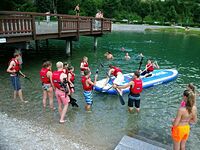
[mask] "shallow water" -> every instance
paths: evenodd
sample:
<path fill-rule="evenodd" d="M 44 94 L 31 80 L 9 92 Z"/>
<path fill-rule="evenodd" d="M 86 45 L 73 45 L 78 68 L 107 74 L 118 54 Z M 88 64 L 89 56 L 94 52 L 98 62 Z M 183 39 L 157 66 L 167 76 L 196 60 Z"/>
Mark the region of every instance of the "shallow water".
<path fill-rule="evenodd" d="M 186 86 L 190 82 L 194 82 L 199 90 L 200 69 L 199 44 L 200 37 L 177 34 L 134 32 L 113 32 L 98 39 L 98 47 L 97 51 L 93 51 L 93 38 L 89 37 L 82 37 L 79 42 L 73 42 L 73 48 L 72 57 L 68 58 L 64 55 L 64 46 L 65 42 L 62 41 L 50 40 L 48 52 L 44 42 L 40 42 L 41 50 L 39 55 L 32 51 L 27 51 L 23 52 L 23 72 L 32 79 L 33 83 L 31 83 L 27 80 L 21 79 L 22 86 L 25 99 L 29 101 L 26 105 L 12 99 L 12 89 L 10 86 L 9 74 L 5 73 L 9 54 L 6 54 L 5 57 L 1 57 L 0 80 L 0 112 L 8 114 L 9 118 L 16 118 L 22 125 L 27 123 L 29 128 L 34 129 L 38 127 L 48 131 L 46 134 L 52 138 L 56 137 L 55 145 L 61 141 L 59 149 L 63 149 L 63 146 L 69 142 L 61 139 L 63 138 L 68 139 L 76 144 L 84 145 L 80 149 L 88 148 L 89 149 L 113 149 L 124 135 L 132 136 L 137 135 L 143 136 L 148 138 L 168 145 L 172 144 L 170 133 L 171 119 L 175 117 L 178 106 L 179 107 L 182 93 Z M 145 56 L 145 60 L 142 65 L 143 69 L 147 58 L 151 58 L 157 61 L 161 69 L 170 68 L 176 68 L 179 72 L 179 76 L 176 80 L 167 84 L 156 86 L 152 88 L 146 89 L 142 92 L 141 111 L 139 114 L 134 113 L 130 115 L 127 111 L 127 95 L 123 95 L 126 100 L 126 105 L 122 106 L 116 96 L 93 92 L 94 103 L 92 112 L 88 113 L 84 111 L 84 99 L 81 86 L 79 69 L 81 58 L 88 55 L 90 67 L 94 74 L 101 61 L 106 67 L 99 70 L 99 79 L 104 78 L 107 67 L 110 63 L 121 67 L 124 73 L 132 72 L 138 68 L 140 60 L 136 57 L 141 51 Z M 42 110 L 42 97 L 41 84 L 39 78 L 39 72 L 43 58 L 52 60 L 54 70 L 56 61 L 68 61 L 75 67 L 76 79 L 75 85 L 76 91 L 73 97 L 78 100 L 79 108 L 75 108 L 69 107 L 67 115 L 67 122 L 63 125 L 58 124 L 59 118 L 58 111 L 52 112 L 48 109 L 45 113 Z M 193 126 L 187 146 L 188 149 L 196 150 L 200 149 L 200 122 Z M 29 144 L 36 134 L 32 136 L 27 140 L 25 134 L 19 138 L 26 141 L 27 149 L 32 149 L 35 144 Z M 114 54 L 115 59 L 111 61 L 105 60 L 103 54 L 109 50 Z M 129 54 L 132 58 L 128 61 L 124 60 L 125 53 L 121 51 L 121 46 L 128 50 Z M 23 143 L 18 139 L 9 147 L 14 149 L 15 143 L 19 147 L 23 147 Z M 41 145 L 47 145 L 52 146 L 52 139 L 45 141 L 45 136 L 44 141 Z M 13 124 L 9 126 L 15 134 L 18 132 Z M 199 97 L 197 100 L 197 106 L 200 106 Z M 54 101 L 57 108 L 56 98 Z M 8 141 L 13 140 L 8 138 Z M 36 135 L 39 137 L 42 135 Z M 74 149 L 73 147 L 68 149 Z"/>

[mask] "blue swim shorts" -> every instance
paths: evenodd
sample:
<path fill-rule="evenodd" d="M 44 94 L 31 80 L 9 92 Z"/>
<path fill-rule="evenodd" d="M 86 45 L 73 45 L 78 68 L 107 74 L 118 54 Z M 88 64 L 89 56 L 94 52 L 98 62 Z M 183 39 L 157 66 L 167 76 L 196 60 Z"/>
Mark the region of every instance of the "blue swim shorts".
<path fill-rule="evenodd" d="M 13 87 L 15 91 L 19 91 L 21 88 L 20 79 L 19 78 L 21 77 L 17 76 L 10 76 L 11 82 Z"/>
<path fill-rule="evenodd" d="M 83 94 L 85 98 L 85 101 L 88 105 L 92 105 L 93 102 L 92 97 L 92 91 L 84 91 Z"/>

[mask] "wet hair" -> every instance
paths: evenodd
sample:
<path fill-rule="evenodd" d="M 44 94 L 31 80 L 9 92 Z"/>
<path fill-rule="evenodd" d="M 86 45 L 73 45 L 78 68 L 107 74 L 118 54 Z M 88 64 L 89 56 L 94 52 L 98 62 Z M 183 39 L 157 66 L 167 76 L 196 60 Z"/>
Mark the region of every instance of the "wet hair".
<path fill-rule="evenodd" d="M 47 61 L 45 62 L 44 62 L 42 66 L 44 68 L 48 68 L 46 67 L 52 66 L 52 65 L 51 61 Z"/>
<path fill-rule="evenodd" d="M 89 74 L 91 72 L 88 70 L 84 70 L 84 74 L 85 76 Z"/>
<path fill-rule="evenodd" d="M 192 91 L 188 90 L 185 90 L 183 94 L 185 97 L 186 95 L 186 108 L 189 114 L 192 112 L 192 107 L 194 106 L 195 100 L 195 95 Z"/>
<path fill-rule="evenodd" d="M 64 66 L 68 66 L 69 65 L 68 62 L 64 62 L 63 65 Z"/>
<path fill-rule="evenodd" d="M 188 97 L 189 95 L 190 90 L 189 92 L 189 90 L 185 90 L 183 93 L 183 96 Z"/>
<path fill-rule="evenodd" d="M 108 53 L 108 54 L 112 54 L 109 50 Z"/>
<path fill-rule="evenodd" d="M 196 88 L 195 87 L 193 83 L 189 83 L 188 85 L 188 89 L 189 88 L 195 93 Z"/>
<path fill-rule="evenodd" d="M 112 68 L 114 66 L 110 64 L 109 63 L 109 68 Z"/>
<path fill-rule="evenodd" d="M 68 70 L 71 70 L 75 68 L 72 66 L 68 66 Z"/>
<path fill-rule="evenodd" d="M 135 71 L 134 74 L 138 79 L 140 76 L 140 72 L 139 71 Z"/>

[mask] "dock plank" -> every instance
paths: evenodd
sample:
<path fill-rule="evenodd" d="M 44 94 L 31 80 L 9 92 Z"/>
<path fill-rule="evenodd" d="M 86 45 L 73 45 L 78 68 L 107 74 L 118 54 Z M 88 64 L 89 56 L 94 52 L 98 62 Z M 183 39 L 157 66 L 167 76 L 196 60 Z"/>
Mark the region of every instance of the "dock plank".
<path fill-rule="evenodd" d="M 115 150 L 166 150 L 170 149 L 170 147 L 154 141 L 150 141 L 152 140 L 141 138 L 144 140 L 140 140 L 142 139 L 138 137 L 135 138 L 127 136 L 124 136 L 116 147 Z"/>

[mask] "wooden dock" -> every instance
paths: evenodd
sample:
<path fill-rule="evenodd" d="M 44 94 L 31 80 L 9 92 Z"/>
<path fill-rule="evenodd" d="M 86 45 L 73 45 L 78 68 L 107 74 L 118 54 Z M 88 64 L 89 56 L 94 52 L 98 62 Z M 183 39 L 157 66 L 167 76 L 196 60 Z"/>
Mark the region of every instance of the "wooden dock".
<path fill-rule="evenodd" d="M 80 36 L 91 36 L 95 38 L 94 45 L 97 46 L 97 37 L 101 36 L 106 33 L 111 32 L 111 28 L 112 24 L 110 19 L 102 18 L 87 17 L 83 16 L 78 16 L 59 14 L 51 14 L 39 13 L 27 12 L 5 11 L 0 11 L 0 44 L 5 44 L 23 42 L 28 42 L 33 40 L 36 41 L 42 40 L 55 39 L 66 40 L 67 49 L 68 51 L 70 47 L 71 41 L 77 41 Z M 49 17 L 50 21 L 45 18 Z"/>
<path fill-rule="evenodd" d="M 115 150 L 171 150 L 170 146 L 165 145 L 157 142 L 155 141 L 150 140 L 143 137 L 137 136 L 134 137 L 124 136 L 116 147 Z"/>

